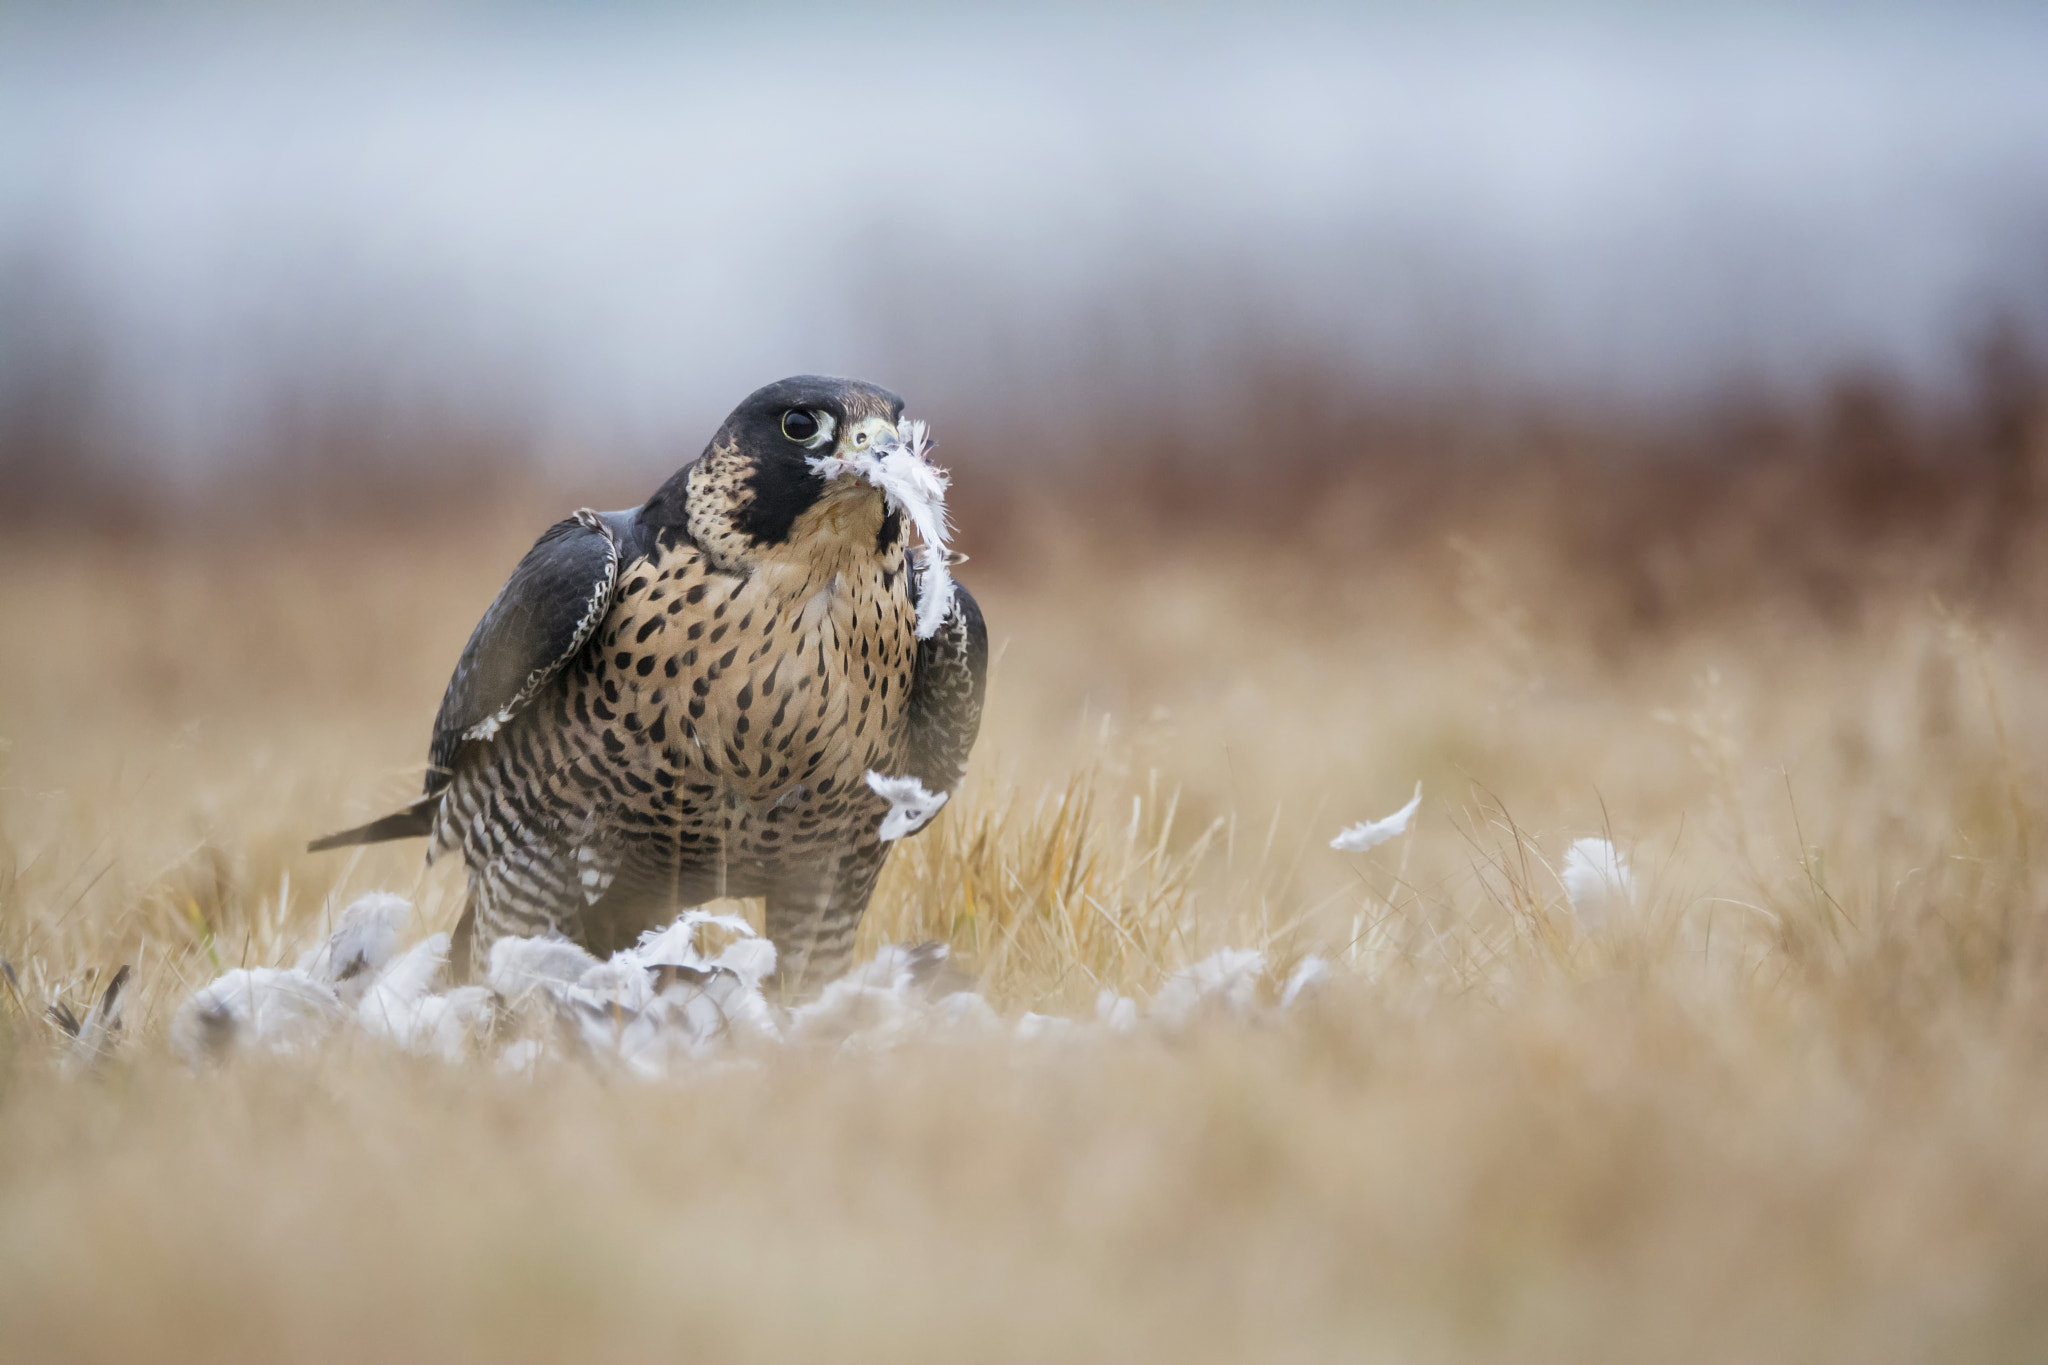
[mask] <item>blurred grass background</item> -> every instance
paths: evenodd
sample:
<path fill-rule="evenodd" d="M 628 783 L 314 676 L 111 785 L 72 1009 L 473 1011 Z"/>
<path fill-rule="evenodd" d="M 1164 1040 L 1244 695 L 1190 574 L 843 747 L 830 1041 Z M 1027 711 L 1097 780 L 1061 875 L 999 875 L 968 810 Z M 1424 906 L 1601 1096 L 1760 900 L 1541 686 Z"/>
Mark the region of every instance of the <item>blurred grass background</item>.
<path fill-rule="evenodd" d="M 400 484 L 362 514 L 17 527 L 1 549 L 0 949 L 25 987 L 0 1016 L 0 1309 L 14 1358 L 786 1358 L 2026 1360 L 2041 1339 L 2043 996 L 2041 757 L 2048 739 L 2037 488 L 2048 412 L 2031 380 L 2006 407 L 1934 414 L 1851 389 L 1741 445 L 1642 459 L 1630 437 L 1519 427 L 1476 456 L 1434 427 L 1397 455 L 1234 468 L 1192 479 L 1103 452 L 1099 473 L 1001 462 L 972 428 L 956 438 L 967 576 L 994 622 L 991 708 L 966 791 L 885 873 L 863 940 L 947 939 L 1001 1007 L 1087 1014 L 1102 987 L 1138 994 L 1217 946 L 1263 947 L 1277 975 L 1310 950 L 1341 964 L 1339 986 L 1283 1026 L 1040 1049 L 963 1042 L 777 1058 L 660 1090 L 559 1069 L 522 1082 L 360 1051 L 192 1078 L 170 1061 L 161 1029 L 179 998 L 226 965 L 288 962 L 354 893 L 390 887 L 415 898 L 421 933 L 453 923 L 460 872 L 421 873 L 416 846 L 308 857 L 303 840 L 405 800 L 452 653 L 533 532 L 578 496 L 533 486 L 440 505 Z M 99 1079 L 58 1075 L 42 1002 L 86 1003 L 117 963 L 135 965 L 130 1052 Z M 1641 912 L 1597 940 L 1576 929 L 1555 873 L 1568 842 L 1608 835 L 1637 866 Z M 1412 836 L 1367 856 L 1325 847 L 1340 825 L 1395 808 L 1419 778 L 1427 798 Z"/>
<path fill-rule="evenodd" d="M 558 11 L 0 10 L 0 951 L 21 985 L 0 995 L 0 1358 L 1670 1361 L 2037 1360 L 2048 1232 L 2048 949 L 2039 861 L 2048 854 L 2048 370 L 2039 21 L 1986 5 L 1822 7 L 1111 11 Z M 1217 947 L 1264 949 L 1268 995 L 1307 952 L 1338 964 L 1336 985 L 1279 1022 L 1036 1047 L 956 1039 L 749 1059 L 658 1089 L 562 1066 L 522 1080 L 358 1050 L 190 1076 L 166 1049 L 170 1011 L 223 967 L 288 962 L 360 891 L 406 893 L 422 934 L 453 925 L 462 879 L 408 845 L 309 857 L 304 842 L 410 799 L 441 688 L 474 620 L 539 530 L 574 507 L 636 504 L 751 386 L 803 368 L 859 372 L 932 419 L 994 651 L 988 718 L 965 790 L 886 870 L 862 942 L 944 938 L 1000 1008 L 1088 1015 L 1103 988 L 1140 996 Z M 1611 837 L 1637 869 L 1638 910 L 1597 937 L 1576 925 L 1556 873 L 1572 839 Z M 120 964 L 133 966 L 128 1048 L 98 1074 L 64 1074 L 46 1005 L 85 1006 Z M 1342 825 L 1395 810 L 1422 783 L 1413 833 L 1365 856 L 1326 847 Z"/>

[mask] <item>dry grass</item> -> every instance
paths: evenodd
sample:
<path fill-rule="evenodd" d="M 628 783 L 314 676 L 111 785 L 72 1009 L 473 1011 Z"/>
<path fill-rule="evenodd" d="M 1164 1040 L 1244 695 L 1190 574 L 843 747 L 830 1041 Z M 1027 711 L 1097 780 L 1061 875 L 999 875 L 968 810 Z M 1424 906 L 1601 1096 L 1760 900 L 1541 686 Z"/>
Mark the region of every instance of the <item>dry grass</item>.
<path fill-rule="evenodd" d="M 1895 541 L 1831 558 L 1856 587 L 1846 614 L 1753 564 L 1741 594 L 1636 619 L 1617 568 L 1569 554 L 1546 513 L 1443 513 L 1384 552 L 1345 546 L 1341 527 L 1395 524 L 1397 511 L 1332 505 L 1298 543 L 1206 558 L 1192 542 L 1122 546 L 1056 527 L 971 570 L 999 649 L 990 717 L 968 792 L 892 863 L 864 933 L 872 941 L 947 936 L 1004 1007 L 1085 1011 L 1102 985 L 1144 994 L 1170 969 L 1220 945 L 1265 947 L 1278 969 L 1313 949 L 1347 964 L 1340 986 L 1283 1025 L 1062 1048 L 929 1043 L 882 1055 L 800 1054 L 662 1089 L 558 1069 L 528 1083 L 359 1051 L 193 1078 L 169 1063 L 161 1030 L 180 995 L 222 966 L 287 959 L 355 891 L 406 890 L 429 930 L 458 910 L 454 870 L 422 878 L 413 846 L 309 858 L 305 838 L 387 808 L 410 792 L 450 657 L 534 525 L 530 512 L 488 519 L 465 540 L 327 535 L 258 546 L 14 536 L 0 550 L 0 945 L 30 999 L 0 1008 L 0 1356 L 24 1360 L 287 1359 L 2032 1360 L 2048 1338 L 2048 958 L 2041 928 L 2048 639 L 2017 606 L 1981 615 L 1932 596 L 1962 553 L 1955 541 Z M 59 1074 L 40 1003 L 79 1001 L 118 962 L 138 968 L 134 1046 L 99 1078 Z M 1632 852 L 1646 888 L 1640 917 L 1597 941 L 1576 930 L 1552 870 L 1572 837 L 1600 832 Z M 1339 825 L 1397 807 L 1419 777 L 1428 798 L 1411 837 L 1363 857 L 1326 849 Z M 1679 561 L 1630 558 L 1629 572 L 1693 583 L 1714 551 L 1702 535 Z"/>

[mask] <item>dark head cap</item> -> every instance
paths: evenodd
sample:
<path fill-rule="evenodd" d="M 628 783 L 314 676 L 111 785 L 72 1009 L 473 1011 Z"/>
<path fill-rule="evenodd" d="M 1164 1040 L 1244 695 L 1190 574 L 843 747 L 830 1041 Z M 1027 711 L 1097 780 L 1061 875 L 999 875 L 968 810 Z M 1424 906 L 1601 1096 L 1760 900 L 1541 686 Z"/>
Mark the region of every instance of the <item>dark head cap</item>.
<path fill-rule="evenodd" d="M 783 419 L 791 413 L 830 414 L 836 427 L 843 429 L 867 417 L 882 417 L 893 425 L 900 417 L 905 403 L 897 395 L 870 383 L 830 376 L 802 375 L 781 380 L 756 390 L 733 411 L 711 443 L 715 446 L 729 439 L 746 449 L 760 454 L 784 438 Z"/>
<path fill-rule="evenodd" d="M 750 395 L 729 417 L 711 443 L 713 448 L 730 444 L 751 462 L 751 501 L 737 511 L 735 524 L 758 543 L 777 543 L 786 538 L 795 519 L 823 495 L 826 482 L 808 462 L 831 448 L 836 434 L 850 431 L 865 419 L 878 418 L 894 426 L 903 411 L 903 401 L 892 392 L 858 381 L 826 376 L 797 376 L 770 384 Z"/>
<path fill-rule="evenodd" d="M 900 419 L 904 400 L 886 390 L 857 380 L 806 375 L 779 380 L 750 394 L 723 423 L 698 460 L 677 475 L 649 503 L 641 515 L 661 525 L 688 520 L 700 544 L 736 535 L 755 545 L 780 543 L 787 538 L 796 519 L 824 495 L 827 480 L 810 465 L 812 460 L 831 451 L 836 438 L 878 421 L 893 428 Z M 740 553 L 737 544 L 724 543 L 722 558 Z"/>

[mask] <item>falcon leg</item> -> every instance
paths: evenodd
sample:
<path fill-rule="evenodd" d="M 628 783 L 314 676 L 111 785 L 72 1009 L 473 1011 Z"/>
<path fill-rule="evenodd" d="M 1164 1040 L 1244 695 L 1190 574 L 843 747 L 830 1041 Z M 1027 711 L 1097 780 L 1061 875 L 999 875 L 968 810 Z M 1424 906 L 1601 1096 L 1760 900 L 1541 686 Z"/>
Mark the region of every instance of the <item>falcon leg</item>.
<path fill-rule="evenodd" d="M 716 882 L 699 874 L 670 871 L 654 882 L 622 877 L 567 927 L 569 935 L 600 960 L 634 945 L 645 931 L 663 927 L 685 909 L 699 906 L 721 894 Z"/>
<path fill-rule="evenodd" d="M 877 843 L 843 855 L 818 883 L 781 888 L 766 899 L 766 931 L 777 950 L 777 970 L 768 984 L 770 992 L 792 1000 L 808 997 L 845 973 L 851 960 L 856 933 L 888 848 Z"/>
<path fill-rule="evenodd" d="M 570 875 L 553 874 L 547 863 L 530 862 L 517 870 L 501 859 L 471 874 L 467 907 L 451 941 L 451 960 L 459 964 L 466 961 L 470 980 L 487 980 L 492 946 L 503 937 L 533 937 L 557 932 L 577 941 L 586 939 L 577 911 L 580 892 Z M 566 923 L 560 911 L 562 906 L 572 907 Z"/>
<path fill-rule="evenodd" d="M 448 968 L 453 985 L 460 986 L 485 980 L 488 963 L 476 962 L 475 906 L 473 896 L 467 903 L 452 933 L 448 958 Z"/>

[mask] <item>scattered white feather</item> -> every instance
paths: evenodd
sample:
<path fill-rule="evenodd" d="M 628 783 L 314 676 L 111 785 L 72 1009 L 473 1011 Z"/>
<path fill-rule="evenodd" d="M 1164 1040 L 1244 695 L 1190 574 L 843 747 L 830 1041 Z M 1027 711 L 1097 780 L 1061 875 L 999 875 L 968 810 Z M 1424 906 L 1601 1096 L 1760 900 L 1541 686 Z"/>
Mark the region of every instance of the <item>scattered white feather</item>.
<path fill-rule="evenodd" d="M 707 1004 L 718 1012 L 717 1028 L 738 1037 L 772 1038 L 779 1035 L 779 1025 L 762 992 L 762 983 L 773 973 L 778 955 L 772 943 L 758 936 L 750 924 L 739 916 L 689 911 L 664 930 L 644 933 L 638 946 L 625 957 L 659 976 L 661 967 L 673 968 L 661 990 L 669 997 Z M 699 935 L 709 927 L 733 934 L 732 940 L 715 956 L 706 956 Z"/>
<path fill-rule="evenodd" d="M 579 946 L 558 935 L 528 938 L 500 938 L 491 945 L 487 978 L 492 989 L 507 1000 L 515 1000 L 534 990 L 548 986 L 573 984 L 598 963 L 594 957 Z"/>
<path fill-rule="evenodd" d="M 1264 955 L 1256 951 L 1224 949 L 1171 976 L 1152 1001 L 1150 1017 L 1170 1028 L 1182 1028 L 1204 1014 L 1219 1013 L 1243 1018 L 1252 1014 L 1257 1002 L 1257 982 L 1265 967 Z"/>
<path fill-rule="evenodd" d="M 984 997 L 973 991 L 956 991 L 939 998 L 932 1007 L 931 1016 L 943 1030 L 970 1035 L 988 1035 L 1002 1032 L 1002 1020 Z"/>
<path fill-rule="evenodd" d="M 511 1077 L 522 1076 L 530 1077 L 536 1072 L 545 1053 L 544 1045 L 538 1039 L 521 1039 L 504 1046 L 492 1067 L 498 1075 Z"/>
<path fill-rule="evenodd" d="M 794 1013 L 797 1017 L 816 1012 L 828 993 L 836 986 L 844 991 L 875 990 L 901 995 L 909 981 L 908 950 L 901 944 L 886 944 L 873 957 L 850 968 L 844 976 L 829 984 L 808 1004 L 797 1007 Z"/>
<path fill-rule="evenodd" d="M 1138 1025 L 1138 1008 L 1136 1002 L 1110 989 L 1105 989 L 1098 994 L 1096 1005 L 1096 1023 L 1114 1033 L 1125 1034 L 1135 1031 Z"/>
<path fill-rule="evenodd" d="M 1077 1026 L 1074 1020 L 1061 1016 L 1028 1012 L 1018 1019 L 1012 1031 L 1012 1036 L 1019 1041 L 1059 1040 L 1071 1037 Z"/>
<path fill-rule="evenodd" d="M 557 980 L 541 983 L 569 1037 L 584 1055 L 648 1078 L 658 1078 L 678 1066 L 733 1043 L 780 1040 L 783 1026 L 761 992 L 761 982 L 774 970 L 775 952 L 741 917 L 690 910 L 669 926 L 644 933 L 638 943 L 601 964 L 592 964 L 572 984 Z M 707 956 L 699 937 L 705 928 L 720 928 L 736 936 L 717 956 Z"/>
<path fill-rule="evenodd" d="M 430 993 L 446 966 L 450 938 L 447 934 L 434 934 L 418 943 L 390 964 L 374 981 L 363 997 L 357 1013 L 366 1021 L 375 1016 L 410 1005 Z"/>
<path fill-rule="evenodd" d="M 1332 839 L 1330 846 L 1336 850 L 1346 852 L 1365 852 L 1406 832 L 1419 806 L 1422 789 L 1419 781 L 1410 802 L 1393 814 L 1380 820 L 1355 824 L 1345 829 Z"/>
<path fill-rule="evenodd" d="M 1575 840 L 1567 852 L 1561 879 L 1575 915 L 1588 931 L 1597 931 L 1606 927 L 1615 915 L 1629 908 L 1634 900 L 1634 878 L 1626 860 L 1612 844 L 1604 838 L 1591 837 Z"/>
<path fill-rule="evenodd" d="M 172 1045 L 189 1064 L 196 1066 L 247 1048 L 287 1054 L 309 1049 L 328 1039 L 347 1013 L 333 988 L 296 969 L 257 968 L 231 970 L 187 1000 L 174 1015 L 171 1027 Z"/>
<path fill-rule="evenodd" d="M 358 898 L 343 911 L 331 936 L 302 956 L 295 966 L 311 978 L 333 987 L 344 1004 L 356 1003 L 390 959 L 403 926 L 412 914 L 412 906 L 404 898 L 385 892 L 372 892 Z"/>
<path fill-rule="evenodd" d="M 792 1011 L 790 1037 L 807 1041 L 859 1042 L 863 1046 L 886 1045 L 908 1034 L 916 1012 L 914 1002 L 895 989 L 871 985 L 853 976 L 830 983 L 812 1000 Z"/>
<path fill-rule="evenodd" d="M 644 932 L 634 947 L 618 955 L 613 961 L 625 960 L 647 967 L 662 965 L 705 967 L 711 964 L 698 946 L 698 936 L 704 928 L 718 928 L 765 946 L 768 951 L 767 972 L 773 969 L 773 946 L 758 938 L 752 926 L 741 916 L 692 910 L 686 912 L 669 926 Z"/>
<path fill-rule="evenodd" d="M 558 998 L 582 1001 L 610 1012 L 641 1012 L 652 1004 L 657 994 L 657 984 L 647 968 L 624 953 L 588 969 L 569 991 L 556 991 Z"/>
<path fill-rule="evenodd" d="M 777 957 L 776 949 L 770 941 L 757 937 L 735 939 L 715 960 L 713 964 L 732 972 L 744 981 L 756 987 L 773 973 Z"/>
<path fill-rule="evenodd" d="M 401 1009 L 386 1009 L 371 1015 L 358 1014 L 366 1032 L 418 1056 L 435 1057 L 454 1064 L 474 1055 L 488 1040 L 495 1014 L 495 999 L 487 987 L 466 986 L 443 993 L 423 996 Z"/>
<path fill-rule="evenodd" d="M 790 1012 L 791 1036 L 810 1041 L 838 1041 L 843 1046 L 874 1048 L 949 1027 L 978 1031 L 1001 1024 L 984 1000 L 962 985 L 972 985 L 952 962 L 949 949 L 940 943 L 914 945 L 886 944 L 875 956 L 824 988 L 816 998 Z"/>
<path fill-rule="evenodd" d="M 1319 991 L 1334 976 L 1330 964 L 1319 955 L 1309 954 L 1300 960 L 1283 988 L 1280 1004 L 1283 1009 L 1291 1008 L 1301 1001 Z"/>
<path fill-rule="evenodd" d="M 845 1040 L 859 1034 L 885 1040 L 905 1031 L 918 1006 L 910 949 L 893 943 L 880 949 L 875 957 L 854 967 L 844 976 L 824 987 L 816 997 L 791 1011 L 791 1036 L 812 1040 L 827 1039 Z"/>
<path fill-rule="evenodd" d="M 883 492 L 890 506 L 911 521 L 921 538 L 917 637 L 931 639 L 944 622 L 954 602 L 948 546 L 950 530 L 944 503 L 949 478 L 930 458 L 931 445 L 927 423 L 906 418 L 899 422 L 893 437 L 866 451 L 813 457 L 808 462 L 814 470 L 828 477 L 849 474 L 868 480 Z"/>
<path fill-rule="evenodd" d="M 929 823 L 948 800 L 948 792 L 931 793 L 916 776 L 887 777 L 871 769 L 864 778 L 868 787 L 889 802 L 890 808 L 881 821 L 879 836 L 884 842 L 895 841 L 915 833 Z"/>
<path fill-rule="evenodd" d="M 635 1010 L 616 1005 L 606 1007 L 575 997 L 567 1002 L 565 1017 L 572 1023 L 578 1043 L 589 1057 L 623 1067 L 626 1071 L 646 1079 L 659 1079 L 702 1055 L 722 1038 L 726 1021 L 715 1005 L 696 992 L 674 997 L 665 992 L 653 997 L 645 1007 Z"/>
<path fill-rule="evenodd" d="M 652 1080 L 751 1063 L 751 1049 L 795 1043 L 858 1050 L 888 1048 L 916 1039 L 1078 1040 L 1185 1027 L 1204 1016 L 1242 1020 L 1263 1017 L 1260 984 L 1269 964 L 1257 951 L 1223 950 L 1172 975 L 1148 1004 L 1105 989 L 1091 1018 L 998 1013 L 941 943 L 889 944 L 808 1001 L 789 1007 L 769 999 L 763 990 L 776 966 L 775 949 L 739 917 L 691 910 L 603 962 L 559 936 L 498 940 L 491 951 L 487 985 L 445 987 L 449 937 L 438 933 L 393 956 L 390 941 L 411 909 L 399 898 L 365 898 L 349 907 L 331 938 L 290 967 L 230 971 L 186 1001 L 172 1021 L 173 1045 L 194 1066 L 245 1049 L 287 1053 L 308 1050 L 346 1028 L 390 1047 L 454 1062 L 481 1057 L 503 1075 L 532 1075 L 547 1057 L 570 1059 Z M 1311 955 L 1298 962 L 1280 994 L 1279 1009 L 1294 1006 L 1333 976 L 1330 963 Z M 336 987 L 352 983 L 361 998 L 346 1002 Z M 715 932 L 724 946 L 714 952 L 706 937 Z"/>
<path fill-rule="evenodd" d="M 433 989 L 446 966 L 450 938 L 445 934 L 434 934 L 392 962 L 364 994 L 356 1009 L 356 1019 L 365 1034 L 409 1052 L 456 1062 L 468 1056 L 487 1036 L 493 1014 L 493 996 L 489 988 L 470 986 L 435 995 Z"/>
<path fill-rule="evenodd" d="M 725 966 L 721 954 L 721 970 L 703 990 L 703 995 L 718 1011 L 726 1039 L 737 1042 L 775 1042 L 781 1040 L 783 1031 L 780 1016 L 762 994 L 759 977 L 748 975 L 739 969 Z"/>

